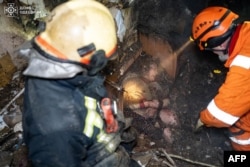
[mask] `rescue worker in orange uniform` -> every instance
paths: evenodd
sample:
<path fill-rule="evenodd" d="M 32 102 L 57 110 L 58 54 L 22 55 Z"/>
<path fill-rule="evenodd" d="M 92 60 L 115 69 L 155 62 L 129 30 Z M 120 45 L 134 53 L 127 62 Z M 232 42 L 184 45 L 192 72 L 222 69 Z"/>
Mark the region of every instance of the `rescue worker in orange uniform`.
<path fill-rule="evenodd" d="M 129 154 L 122 145 L 122 138 L 121 134 L 125 126 L 119 111 L 115 110 L 115 105 L 108 96 L 107 90 L 104 86 L 104 77 L 100 75 L 100 71 L 106 66 L 107 62 L 115 53 L 117 44 L 116 28 L 114 20 L 111 14 L 107 8 L 99 2 L 92 0 L 72 0 L 61 4 L 54 9 L 46 24 L 46 29 L 19 48 L 20 55 L 26 56 L 29 60 L 29 64 L 22 74 L 26 76 L 24 98 L 23 125 L 24 141 L 29 150 L 28 157 L 34 167 L 78 167 L 101 166 L 116 166 L 127 167 L 132 164 L 136 165 L 136 161 L 131 161 Z"/>
<path fill-rule="evenodd" d="M 236 20 L 239 16 L 227 8 L 214 6 L 203 9 L 195 18 L 193 22 L 191 39 L 196 43 L 201 50 L 208 50 L 213 52 L 218 55 L 220 60 L 225 62 L 224 66 L 229 69 L 224 82 L 219 89 L 217 94 L 210 102 L 205 110 L 201 111 L 199 120 L 196 125 L 196 129 L 204 125 L 208 127 L 216 127 L 220 128 L 225 127 L 229 127 L 229 136 L 231 143 L 233 149 L 239 151 L 250 151 L 250 76 L 250 23 L 247 21 L 237 23 Z"/>

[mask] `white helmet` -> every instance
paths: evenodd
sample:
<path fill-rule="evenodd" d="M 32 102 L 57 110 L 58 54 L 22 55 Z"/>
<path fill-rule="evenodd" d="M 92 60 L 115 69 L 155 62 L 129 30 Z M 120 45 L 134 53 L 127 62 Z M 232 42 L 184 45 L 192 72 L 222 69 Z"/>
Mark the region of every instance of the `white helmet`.
<path fill-rule="evenodd" d="M 46 23 L 46 28 L 41 34 L 37 36 L 35 40 L 39 45 L 42 49 L 49 53 L 53 56 L 63 59 L 70 60 L 75 62 L 79 62 L 88 66 L 92 57 L 95 51 L 102 50 L 105 52 L 105 57 L 109 58 L 116 50 L 117 43 L 116 28 L 114 20 L 111 14 L 107 8 L 102 4 L 96 1 L 92 0 L 72 0 L 61 4 L 51 11 L 51 16 Z"/>

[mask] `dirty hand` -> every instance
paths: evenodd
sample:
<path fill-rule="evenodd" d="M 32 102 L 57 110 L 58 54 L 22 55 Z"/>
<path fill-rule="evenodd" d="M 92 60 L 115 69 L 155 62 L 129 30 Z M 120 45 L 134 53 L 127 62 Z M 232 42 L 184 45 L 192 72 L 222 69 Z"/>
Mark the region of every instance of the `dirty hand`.
<path fill-rule="evenodd" d="M 202 128 L 204 125 L 204 123 L 199 119 L 201 118 L 199 118 L 196 124 L 195 128 L 195 132 L 199 132 Z"/>
<path fill-rule="evenodd" d="M 144 106 L 147 108 L 157 108 L 159 105 L 159 101 L 157 100 L 152 100 L 148 101 L 144 101 Z"/>

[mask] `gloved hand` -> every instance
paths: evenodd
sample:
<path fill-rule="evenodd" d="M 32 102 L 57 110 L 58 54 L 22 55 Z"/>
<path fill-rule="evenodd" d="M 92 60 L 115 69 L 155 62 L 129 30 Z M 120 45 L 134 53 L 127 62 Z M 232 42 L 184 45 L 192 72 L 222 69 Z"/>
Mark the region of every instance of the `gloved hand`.
<path fill-rule="evenodd" d="M 204 126 L 204 124 L 200 119 L 200 117 L 197 122 L 195 127 L 194 132 L 200 132 L 201 131 L 203 126 Z"/>

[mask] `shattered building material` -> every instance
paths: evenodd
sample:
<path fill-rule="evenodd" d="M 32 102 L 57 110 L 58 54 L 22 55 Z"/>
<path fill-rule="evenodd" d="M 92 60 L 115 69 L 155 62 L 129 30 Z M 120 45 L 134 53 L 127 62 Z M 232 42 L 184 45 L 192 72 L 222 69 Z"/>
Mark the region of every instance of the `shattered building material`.
<path fill-rule="evenodd" d="M 6 53 L 1 55 L 0 58 L 0 88 L 5 86 L 11 82 L 13 76 L 16 71 L 16 68 L 13 62 L 12 61 L 11 57 L 8 52 Z"/>

